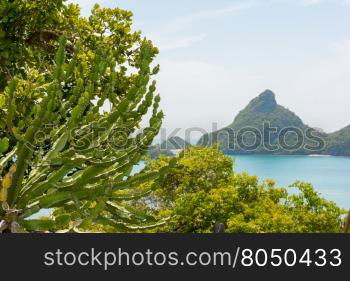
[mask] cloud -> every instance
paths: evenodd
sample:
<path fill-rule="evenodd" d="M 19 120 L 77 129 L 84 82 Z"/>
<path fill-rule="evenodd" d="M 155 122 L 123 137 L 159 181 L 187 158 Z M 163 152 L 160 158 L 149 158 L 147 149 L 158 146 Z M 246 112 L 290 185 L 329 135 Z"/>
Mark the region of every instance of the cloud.
<path fill-rule="evenodd" d="M 302 0 L 302 5 L 307 6 L 309 6 L 319 4 L 323 1 L 321 0 Z"/>
<path fill-rule="evenodd" d="M 162 35 L 153 34 L 150 37 L 157 47 L 161 49 L 161 51 L 166 51 L 176 49 L 187 48 L 200 41 L 206 38 L 206 34 L 202 34 L 184 37 L 182 37 L 174 38 Z"/>
<path fill-rule="evenodd" d="M 246 1 L 244 2 L 240 2 L 216 9 L 204 10 L 200 11 L 184 16 L 176 18 L 170 21 L 166 26 L 167 28 L 171 28 L 174 30 L 182 29 L 200 21 L 211 19 L 224 16 L 228 16 L 236 14 L 241 11 L 253 8 L 257 6 L 259 2 L 253 1 Z"/>
<path fill-rule="evenodd" d="M 311 6 L 327 2 L 331 2 L 335 3 L 339 5 L 346 6 L 350 6 L 350 0 L 301 0 L 301 4 L 304 6 Z"/>
<path fill-rule="evenodd" d="M 335 131 L 350 124 L 348 110 L 348 105 L 350 102 L 349 90 L 350 64 L 350 40 L 343 40 L 330 44 L 327 55 L 311 65 L 306 64 L 301 68 L 299 72 L 291 73 L 295 75 L 290 75 L 289 83 L 285 85 L 280 85 L 286 95 L 284 98 L 287 104 L 296 110 L 304 120 L 312 126 L 322 128 L 329 132 Z"/>
<path fill-rule="evenodd" d="M 229 62 L 238 56 L 227 53 L 227 61 L 219 60 L 225 56 L 218 55 L 217 50 L 213 49 L 210 55 L 203 57 L 203 61 L 196 55 L 191 56 L 197 50 L 186 50 L 185 58 L 182 52 L 175 51 L 190 48 L 196 44 L 204 44 L 211 35 L 209 29 L 205 29 L 205 23 L 216 22 L 215 19 L 225 17 L 229 18 L 256 7 L 269 6 L 264 8 L 270 8 L 274 4 L 289 4 L 303 9 L 307 7 L 313 8 L 328 3 L 336 6 L 350 5 L 350 0 L 263 0 L 253 1 L 249 0 L 215 9 L 198 11 L 187 15 L 162 20 L 155 19 L 150 15 L 144 15 L 138 19 L 143 23 L 141 29 L 162 50 L 157 62 L 161 64 L 161 71 L 157 78 L 159 91 L 162 98 L 162 107 L 166 115 L 163 126 L 172 129 L 179 127 L 183 129 L 198 126 L 211 132 L 213 122 L 218 122 L 218 128 L 223 127 L 231 123 L 235 115 L 254 97 L 267 88 L 276 92 L 279 103 L 288 107 L 302 118 L 305 122 L 314 127 L 320 127 L 328 131 L 333 131 L 349 124 L 348 104 L 350 103 L 349 87 L 350 67 L 350 40 L 335 42 L 329 47 L 328 53 L 325 45 L 320 46 L 315 56 L 308 46 L 313 40 L 295 41 L 296 50 L 287 55 L 288 49 L 285 56 L 275 57 L 270 53 L 263 53 L 263 48 L 253 44 L 246 43 L 247 50 L 236 49 L 233 44 L 230 52 L 238 51 L 247 57 L 247 63 L 241 63 L 245 59 Z M 248 30 L 245 39 L 254 41 Z M 283 29 L 284 19 L 278 18 L 280 23 Z M 250 55 L 257 57 L 255 61 L 248 59 Z M 307 35 L 307 31 L 300 30 L 300 35 Z M 320 21 L 320 29 L 327 23 Z M 269 56 L 267 64 L 262 56 Z M 330 36 L 325 31 L 323 40 Z M 87 7 L 86 1 L 78 1 Z M 266 28 L 266 35 L 270 35 L 270 30 Z M 304 57 L 310 52 L 310 60 Z M 255 18 L 247 18 L 254 23 Z M 255 39 L 260 40 L 265 33 Z M 100 1 L 105 5 L 108 1 Z M 112 0 L 107 4 L 111 6 Z M 214 4 L 219 5 L 219 1 Z M 189 60 L 184 59 L 193 57 Z"/>
<path fill-rule="evenodd" d="M 262 77 L 238 68 L 227 68 L 219 63 L 208 63 L 195 60 L 183 60 L 165 59 L 159 61 L 161 67 L 161 71 L 157 77 L 158 85 L 158 90 L 161 95 L 161 107 L 164 111 L 166 116 L 163 125 L 170 132 L 176 128 L 181 128 L 179 135 L 183 136 L 186 129 L 194 127 L 200 127 L 210 133 L 213 129 L 213 124 L 216 123 L 218 128 L 226 126 L 232 122 L 235 115 L 256 95 L 261 91 L 265 89 L 262 83 Z"/>
<path fill-rule="evenodd" d="M 146 33 L 147 37 L 151 38 L 160 49 L 161 51 L 165 51 L 177 49 L 182 48 L 186 48 L 190 47 L 194 44 L 206 38 L 207 34 L 202 33 L 198 34 L 183 35 L 188 30 L 194 28 L 190 28 L 195 24 L 202 21 L 212 19 L 219 17 L 234 15 L 240 11 L 252 8 L 256 6 L 257 1 L 246 1 L 237 3 L 224 7 L 216 9 L 206 10 L 200 11 L 184 16 L 171 19 L 160 28 L 158 27 L 157 31 L 151 32 L 147 34 Z"/>
<path fill-rule="evenodd" d="M 222 8 L 209 10 L 201 11 L 192 14 L 186 17 L 184 17 L 180 20 L 187 23 L 190 22 L 198 21 L 212 18 L 219 17 L 227 15 L 231 15 L 236 13 L 240 11 L 256 7 L 258 2 L 254 1 L 247 1 L 245 2 L 235 3 L 228 6 Z"/>
<path fill-rule="evenodd" d="M 195 23 L 214 18 L 219 17 L 232 15 L 240 11 L 255 7 L 258 3 L 254 0 L 248 0 L 250 1 L 237 2 L 221 8 L 199 11 L 191 14 L 170 19 L 165 23 L 163 22 L 161 27 L 157 26 L 157 30 L 147 32 L 146 28 L 142 27 L 143 30 L 147 37 L 151 38 L 162 51 L 167 51 L 177 49 L 181 49 L 190 47 L 194 44 L 206 38 L 207 34 L 202 33 L 198 34 L 190 34 L 184 35 L 189 28 Z M 69 3 L 75 3 L 81 6 L 83 15 L 87 16 L 95 3 L 97 3 L 103 6 L 111 6 L 111 2 L 106 0 L 68 0 Z M 135 26 L 143 26 L 146 24 L 136 21 Z M 115 6 L 117 6 L 116 2 Z"/>
<path fill-rule="evenodd" d="M 185 128 L 200 127 L 208 131 L 213 131 L 213 123 L 217 123 L 217 127 L 221 128 L 230 124 L 241 109 L 245 107 L 250 100 L 269 87 L 276 93 L 278 103 L 288 107 L 298 115 L 310 126 L 319 127 L 331 132 L 349 125 L 348 105 L 350 102 L 348 77 L 350 77 L 350 39 L 330 44 L 328 55 L 323 57 L 317 62 L 310 64 L 303 64 L 298 67 L 293 67 L 287 63 L 282 69 L 274 64 L 254 67 L 250 66 L 245 69 L 240 65 L 224 66 L 220 60 L 215 63 L 208 63 L 196 60 L 189 61 L 185 60 L 165 59 L 159 61 L 161 67 L 161 71 L 157 78 L 159 91 L 162 97 L 161 106 L 166 114 L 163 126 L 170 132 L 176 128 L 181 128 L 180 136 L 184 136 Z"/>
<path fill-rule="evenodd" d="M 320 4 L 327 3 L 327 2 L 333 4 L 339 5 L 346 6 L 350 5 L 350 0 L 263 0 L 264 2 L 269 3 L 290 3 L 300 6 L 300 5 L 306 7 L 312 6 L 316 6 Z"/>

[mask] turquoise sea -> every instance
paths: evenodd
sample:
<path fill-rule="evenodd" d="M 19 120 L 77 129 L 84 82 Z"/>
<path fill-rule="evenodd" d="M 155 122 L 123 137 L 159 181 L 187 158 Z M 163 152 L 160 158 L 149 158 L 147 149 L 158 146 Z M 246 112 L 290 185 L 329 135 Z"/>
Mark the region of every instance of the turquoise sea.
<path fill-rule="evenodd" d="M 238 155 L 240 156 L 229 156 L 234 158 L 234 165 L 233 169 L 237 172 L 247 172 L 252 175 L 256 175 L 262 180 L 269 178 L 274 179 L 279 187 L 286 187 L 298 180 L 304 181 L 312 183 L 317 191 L 326 199 L 334 201 L 341 207 L 350 209 L 350 157 L 313 156 L 286 156 L 264 155 Z M 134 172 L 141 170 L 145 165 L 142 163 L 135 167 Z"/>
<path fill-rule="evenodd" d="M 237 172 L 247 172 L 252 175 L 256 175 L 262 180 L 269 178 L 274 179 L 279 187 L 286 187 L 296 181 L 299 180 L 310 182 L 314 185 L 315 189 L 326 199 L 334 201 L 341 207 L 350 209 L 350 157 L 313 156 L 284 156 L 262 155 L 241 155 L 237 156 L 231 156 L 234 160 L 233 169 Z M 133 173 L 137 173 L 145 167 L 144 162 L 140 162 L 138 165 L 134 166 Z M 44 210 L 33 216 L 38 217 L 49 214 L 49 210 Z"/>
<path fill-rule="evenodd" d="M 340 206 L 346 208 L 350 208 L 350 157 L 313 156 L 283 156 L 261 155 L 243 155 L 238 156 L 229 156 L 234 158 L 235 163 L 233 168 L 237 172 L 242 172 L 246 171 L 250 174 L 255 175 L 263 179 L 270 178 L 276 180 L 277 186 L 287 186 L 298 180 L 300 180 L 312 183 L 317 191 L 326 199 L 334 201 Z"/>

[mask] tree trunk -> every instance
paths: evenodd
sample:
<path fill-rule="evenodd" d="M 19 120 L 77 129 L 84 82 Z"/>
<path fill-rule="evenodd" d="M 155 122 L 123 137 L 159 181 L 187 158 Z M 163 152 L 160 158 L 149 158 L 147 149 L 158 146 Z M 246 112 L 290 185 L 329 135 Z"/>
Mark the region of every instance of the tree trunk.
<path fill-rule="evenodd" d="M 345 224 L 345 233 L 350 233 L 350 210 Z"/>

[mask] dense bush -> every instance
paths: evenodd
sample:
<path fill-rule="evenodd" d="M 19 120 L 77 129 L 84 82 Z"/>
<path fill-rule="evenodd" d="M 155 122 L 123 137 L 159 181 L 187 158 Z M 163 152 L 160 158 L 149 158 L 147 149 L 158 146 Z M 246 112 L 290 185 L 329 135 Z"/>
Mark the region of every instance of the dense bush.
<path fill-rule="evenodd" d="M 167 216 L 171 218 L 166 226 L 157 230 L 161 232 L 175 232 L 212 233 L 216 223 L 222 223 L 226 225 L 226 232 L 270 233 L 275 232 L 311 233 L 328 232 L 343 232 L 343 221 L 342 217 L 343 211 L 334 203 L 324 199 L 317 193 L 309 183 L 297 182 L 292 186 L 299 191 L 291 193 L 287 188 L 277 188 L 273 180 L 260 181 L 257 177 L 246 174 L 235 174 L 232 169 L 232 159 L 224 155 L 215 148 L 192 147 L 188 149 L 181 155 L 175 168 L 168 174 L 151 199 L 147 204 L 153 207 L 155 212 L 160 216 Z M 162 158 L 158 160 L 152 161 L 148 164 L 148 169 L 152 170 L 168 164 L 169 158 Z M 150 202 L 156 202 L 153 206 Z"/>

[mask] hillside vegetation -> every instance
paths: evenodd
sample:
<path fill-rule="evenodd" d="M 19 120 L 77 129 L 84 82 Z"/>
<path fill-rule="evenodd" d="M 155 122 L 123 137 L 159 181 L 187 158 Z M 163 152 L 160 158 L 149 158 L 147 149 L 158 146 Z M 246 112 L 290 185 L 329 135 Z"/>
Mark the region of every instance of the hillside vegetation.
<path fill-rule="evenodd" d="M 334 203 L 323 198 L 314 189 L 311 183 L 295 182 L 292 186 L 297 192 L 291 192 L 290 188 L 281 188 L 276 186 L 273 180 L 260 181 L 258 177 L 243 173 L 235 173 L 232 169 L 232 158 L 224 155 L 218 148 L 192 147 L 186 150 L 177 157 L 177 163 L 161 184 L 157 184 L 154 193 L 144 200 L 143 204 L 139 201 L 135 203 L 138 207 L 142 207 L 161 218 L 170 218 L 167 224 L 152 231 L 164 232 L 197 233 L 212 233 L 217 224 L 224 224 L 226 232 L 235 233 L 239 232 L 250 233 L 303 233 L 342 232 L 344 228 L 342 215 L 346 213 Z M 148 163 L 145 170 L 152 171 L 168 165 L 171 158 L 162 157 Z M 147 183 L 140 188 L 147 190 L 152 183 Z"/>
<path fill-rule="evenodd" d="M 282 106 L 277 104 L 275 95 L 271 90 L 267 90 L 255 98 L 241 111 L 237 115 L 232 124 L 218 131 L 205 135 L 199 140 L 198 145 L 205 146 L 209 146 L 215 143 L 219 143 L 222 149 L 227 153 L 232 153 L 247 154 L 252 153 L 275 154 L 299 154 L 303 155 L 312 154 L 318 154 L 350 156 L 350 126 L 331 134 L 327 134 L 311 127 L 307 125 L 294 113 L 288 109 Z"/>

